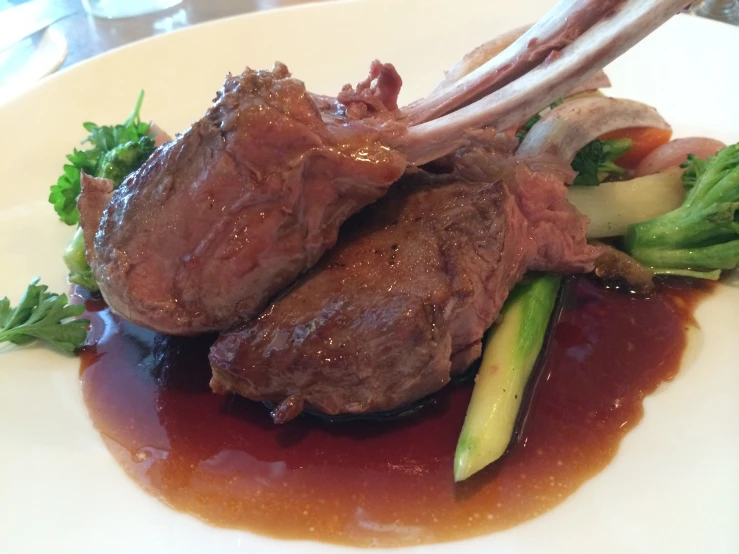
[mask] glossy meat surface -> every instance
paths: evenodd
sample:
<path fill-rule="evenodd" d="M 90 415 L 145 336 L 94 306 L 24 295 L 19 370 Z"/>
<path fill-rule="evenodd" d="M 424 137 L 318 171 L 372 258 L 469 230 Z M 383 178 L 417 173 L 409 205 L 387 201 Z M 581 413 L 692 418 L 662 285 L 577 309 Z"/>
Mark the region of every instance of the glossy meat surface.
<path fill-rule="evenodd" d="M 338 244 L 318 265 L 266 309 L 262 315 L 222 335 L 211 349 L 212 387 L 216 392 L 235 392 L 252 399 L 281 403 L 274 414 L 277 422 L 289 420 L 306 407 L 329 414 L 368 413 L 396 409 L 442 388 L 454 373 L 463 370 L 480 355 L 482 335 L 496 317 L 511 287 L 531 268 L 571 272 L 591 269 L 596 251 L 585 243 L 585 221 L 564 199 L 565 187 L 558 177 L 532 173 L 523 163 L 509 163 L 498 179 L 474 180 L 485 164 L 473 159 L 469 169 L 450 175 L 434 176 L 420 171 L 406 177 L 383 198 L 346 223 Z"/>
<path fill-rule="evenodd" d="M 209 111 L 186 132 L 158 149 L 147 163 L 124 182 L 104 208 L 82 193 L 80 207 L 86 237 L 94 234 L 94 246 L 86 252 L 105 299 L 113 310 L 137 324 L 171 334 L 191 335 L 225 328 L 260 311 L 269 299 L 317 261 L 335 242 L 339 227 L 349 216 L 381 196 L 405 171 L 405 158 L 383 146 L 384 135 L 402 132 L 402 127 L 386 118 L 373 119 L 384 107 L 383 101 L 394 101 L 401 81 L 391 66 L 373 64 L 373 72 L 385 74 L 381 90 L 368 86 L 352 95 L 348 105 L 310 95 L 301 81 L 291 78 L 284 65 L 277 64 L 273 71 L 247 71 L 228 78 Z M 346 112 L 354 105 L 351 111 L 367 117 L 350 120 Z M 363 111 L 355 106 L 367 102 Z"/>

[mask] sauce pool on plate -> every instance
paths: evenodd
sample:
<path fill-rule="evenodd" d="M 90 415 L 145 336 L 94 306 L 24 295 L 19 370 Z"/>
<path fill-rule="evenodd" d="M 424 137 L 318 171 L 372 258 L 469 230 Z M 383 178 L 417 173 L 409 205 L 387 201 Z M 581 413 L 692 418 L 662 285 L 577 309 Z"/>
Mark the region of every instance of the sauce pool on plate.
<path fill-rule="evenodd" d="M 307 539 L 357 546 L 396 546 L 464 539 L 508 528 L 551 510 L 612 461 L 622 437 L 642 419 L 642 399 L 678 372 L 695 305 L 706 292 L 679 282 L 663 284 L 655 295 L 642 299 L 601 286 L 586 277 L 568 279 L 561 313 L 515 440 L 503 458 L 464 483 L 453 484 L 453 456 L 472 388 L 471 381 L 448 386 L 414 414 L 397 420 L 330 422 L 306 415 L 281 427 L 273 424 L 264 405 L 233 396 L 220 396 L 210 392 L 207 353 L 214 337 L 188 338 L 170 337 L 139 328 L 111 314 L 102 302 L 87 301 L 93 340 L 82 354 L 82 387 L 89 414 L 115 459 L 142 488 L 170 506 L 217 526 L 242 529 L 283 539 Z"/>

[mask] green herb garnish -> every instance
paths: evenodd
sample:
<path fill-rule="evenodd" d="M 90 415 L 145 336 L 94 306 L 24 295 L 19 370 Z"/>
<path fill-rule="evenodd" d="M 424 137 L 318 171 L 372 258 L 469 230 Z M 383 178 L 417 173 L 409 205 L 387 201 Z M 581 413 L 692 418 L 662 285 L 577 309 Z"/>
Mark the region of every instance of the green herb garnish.
<path fill-rule="evenodd" d="M 75 319 L 85 311 L 84 305 L 69 305 L 67 295 L 48 292 L 46 285 L 40 285 L 37 277 L 29 285 L 17 307 L 11 309 L 10 302 L 7 297 L 0 300 L 0 342 L 10 342 L 17 345 L 23 345 L 37 339 L 45 341 L 66 352 L 73 352 L 84 343 L 90 322 L 85 319 Z"/>
<path fill-rule="evenodd" d="M 141 90 L 133 111 L 126 121 L 119 125 L 109 126 L 102 126 L 89 122 L 83 124 L 84 128 L 90 133 L 83 143 L 89 143 L 91 147 L 84 150 L 75 149 L 67 158 L 70 163 L 64 165 L 63 172 L 56 184 L 52 186 L 49 200 L 62 221 L 70 225 L 79 223 L 79 213 L 77 209 L 77 200 L 80 193 L 80 175 L 82 171 L 92 176 L 101 176 L 102 171 L 112 176 L 117 186 L 126 175 L 142 164 L 154 150 L 154 142 L 150 134 L 150 124 L 140 121 L 140 111 L 144 95 Z M 124 173 L 125 169 L 129 169 L 128 173 Z"/>

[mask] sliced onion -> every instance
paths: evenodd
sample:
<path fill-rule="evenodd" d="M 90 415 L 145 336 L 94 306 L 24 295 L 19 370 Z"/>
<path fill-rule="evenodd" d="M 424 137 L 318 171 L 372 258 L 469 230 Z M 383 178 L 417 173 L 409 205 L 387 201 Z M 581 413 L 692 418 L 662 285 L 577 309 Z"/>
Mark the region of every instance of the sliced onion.
<path fill-rule="evenodd" d="M 669 125 L 654 108 L 636 101 L 603 97 L 588 97 L 569 101 L 545 113 L 527 134 L 517 151 L 520 156 L 537 156 L 545 153 L 554 154 L 570 164 L 578 151 L 590 142 L 608 132 L 620 129 L 635 127 L 651 127 L 663 129 L 670 129 Z"/>
<path fill-rule="evenodd" d="M 569 102 L 585 98 L 603 98 L 607 96 L 600 90 L 586 90 L 569 95 L 563 98 L 563 102 Z"/>
<path fill-rule="evenodd" d="M 687 160 L 688 154 L 693 154 L 702 159 L 715 155 L 718 151 L 726 147 L 724 143 L 715 139 L 700 137 L 690 137 L 673 140 L 655 149 L 640 162 L 635 171 L 636 177 L 657 173 L 671 167 L 678 166 Z"/>
<path fill-rule="evenodd" d="M 611 87 L 611 81 L 604 71 L 601 70 L 596 73 L 569 92 L 567 96 L 574 96 L 581 93 L 591 91 L 596 91 L 603 88 L 607 88 Z"/>

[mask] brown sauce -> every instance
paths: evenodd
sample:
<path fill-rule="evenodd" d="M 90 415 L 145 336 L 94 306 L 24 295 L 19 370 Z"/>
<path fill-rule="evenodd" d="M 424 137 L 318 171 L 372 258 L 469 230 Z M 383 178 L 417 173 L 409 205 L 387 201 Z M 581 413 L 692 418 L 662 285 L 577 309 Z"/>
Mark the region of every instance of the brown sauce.
<path fill-rule="evenodd" d="M 681 283 L 666 284 L 650 298 L 638 298 L 603 288 L 584 277 L 569 280 L 562 315 L 553 332 L 549 354 L 541 371 L 516 442 L 502 459 L 467 482 L 455 485 L 452 478 L 452 460 L 471 390 L 471 384 L 449 386 L 417 414 L 401 420 L 331 423 L 304 416 L 284 426 L 274 426 L 264 406 L 236 397 L 222 397 L 209 392 L 208 339 L 171 338 L 143 330 L 112 316 L 102 303 L 88 302 L 95 343 L 83 353 L 82 387 L 90 415 L 114 457 L 140 486 L 167 504 L 218 526 L 243 529 L 284 539 L 307 539 L 361 546 L 393 546 L 463 539 L 508 528 L 554 508 L 612 460 L 624 435 L 641 420 L 643 398 L 677 373 L 695 303 L 706 293 Z"/>

